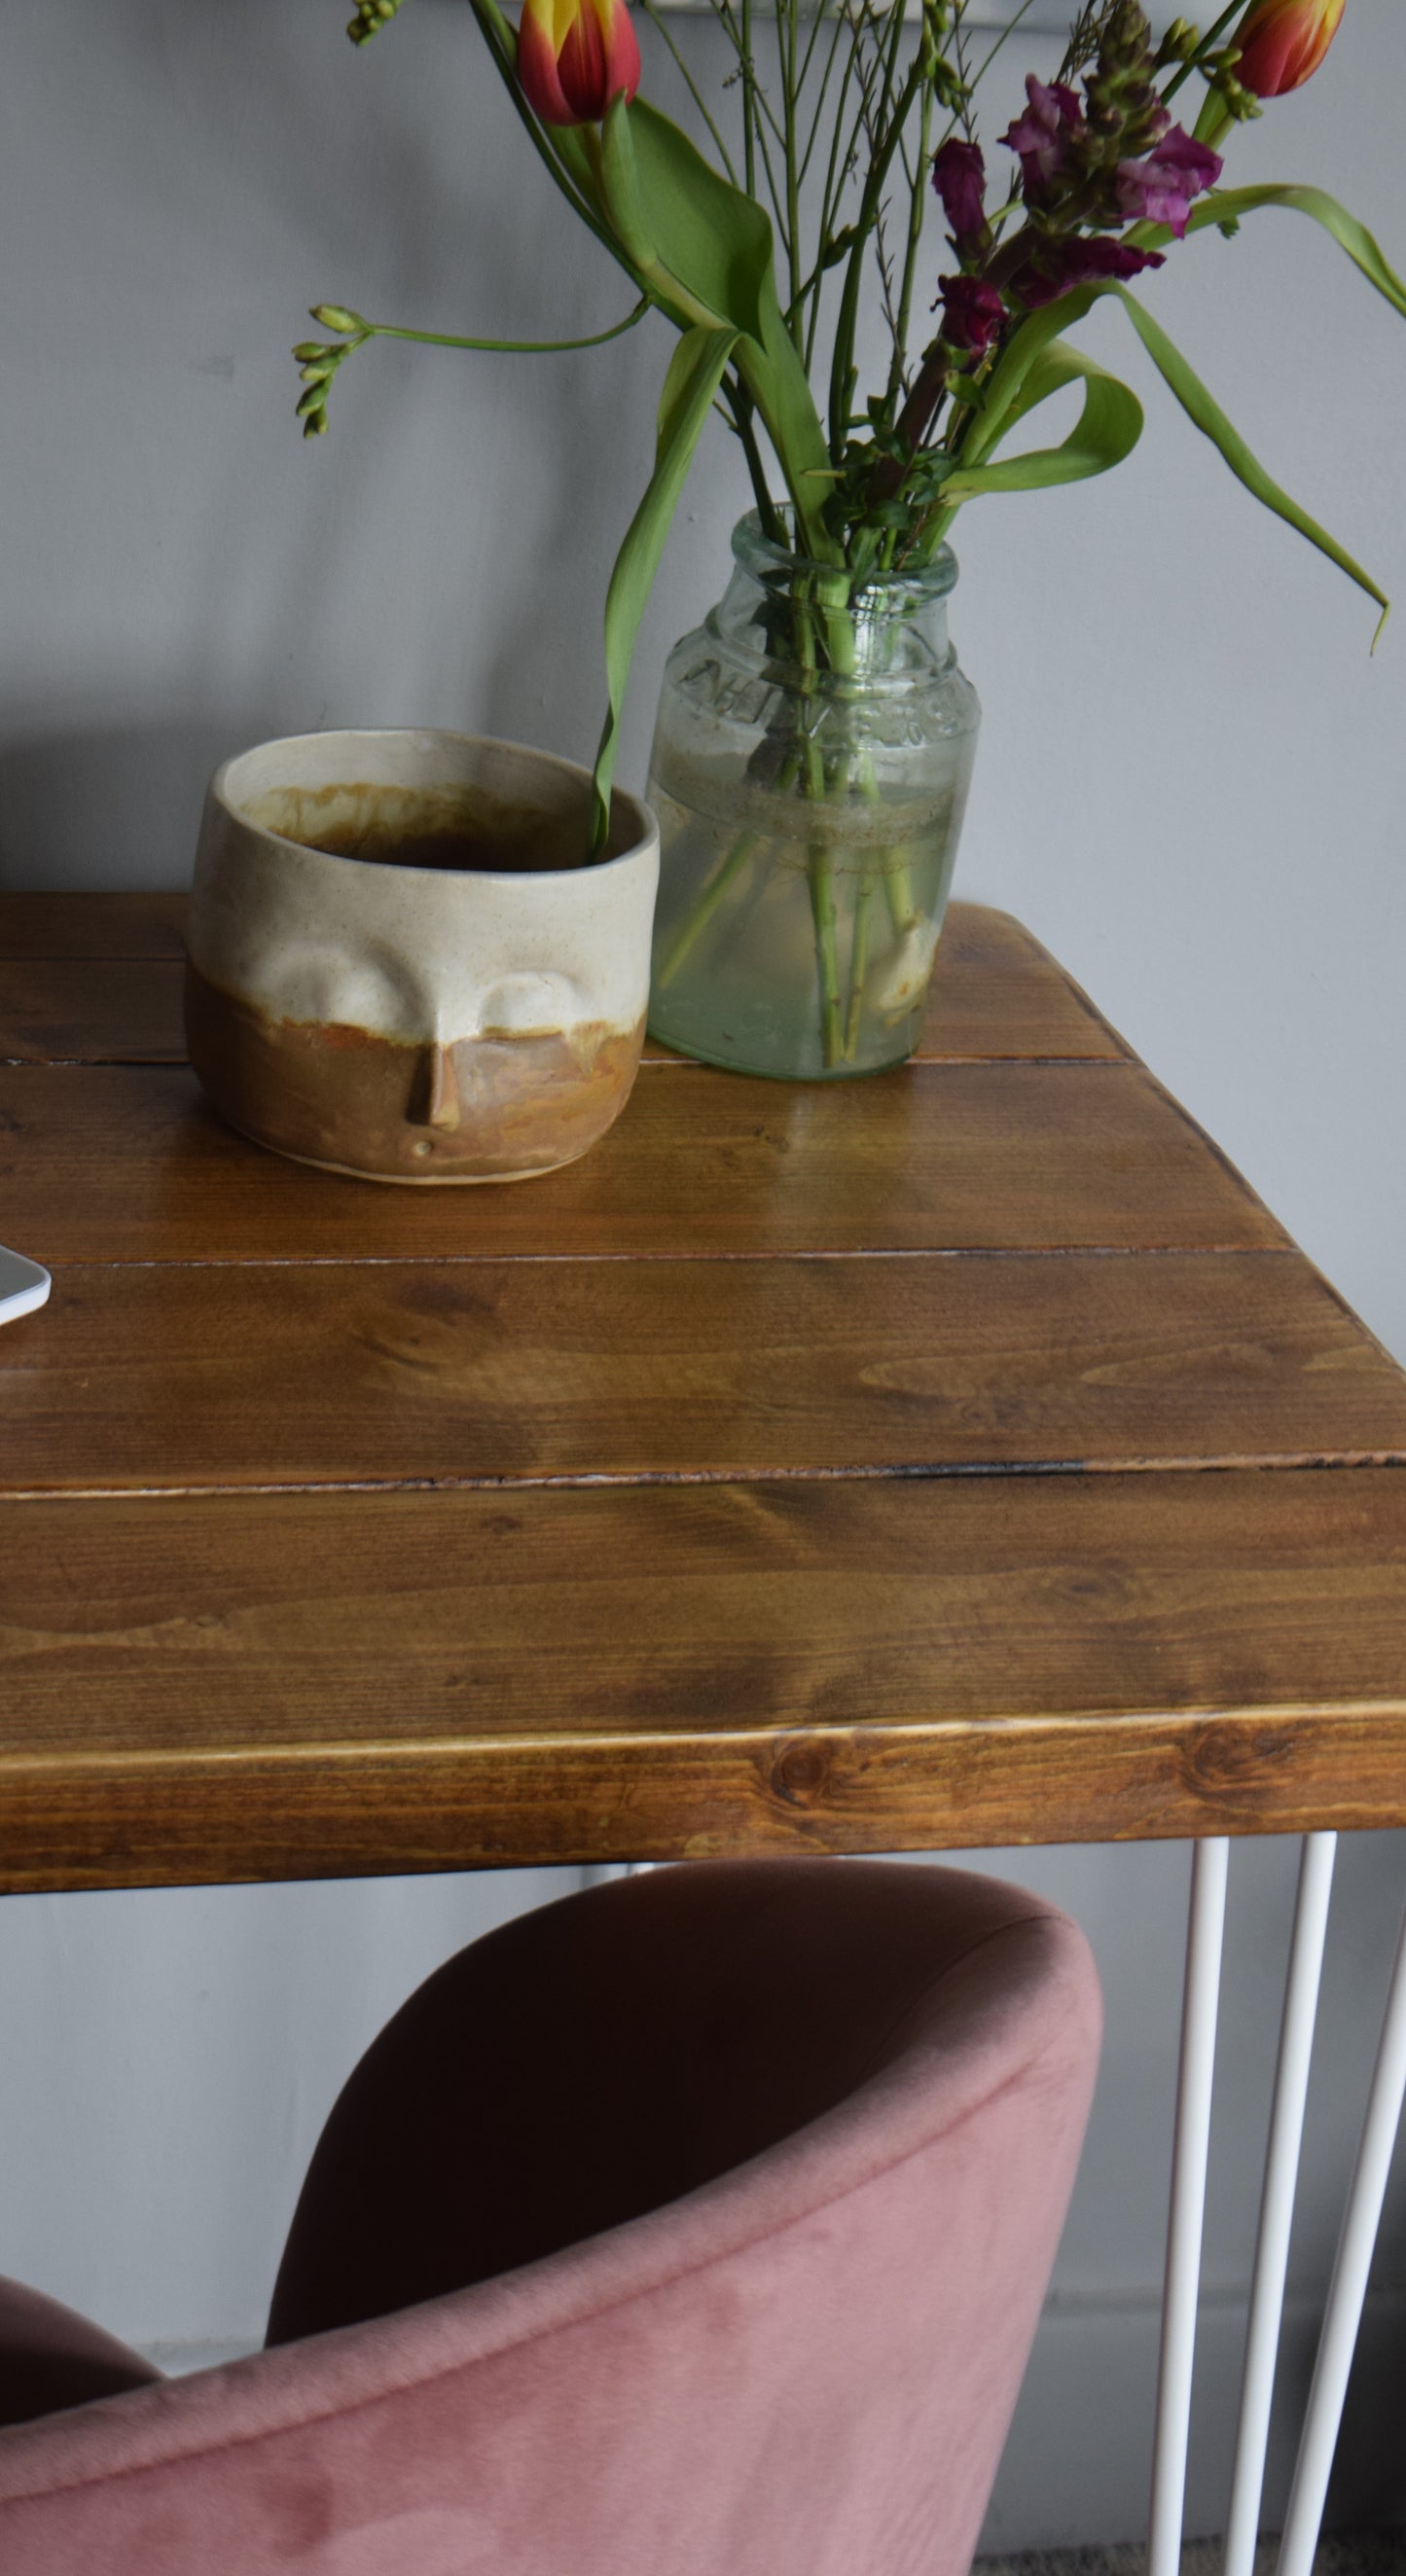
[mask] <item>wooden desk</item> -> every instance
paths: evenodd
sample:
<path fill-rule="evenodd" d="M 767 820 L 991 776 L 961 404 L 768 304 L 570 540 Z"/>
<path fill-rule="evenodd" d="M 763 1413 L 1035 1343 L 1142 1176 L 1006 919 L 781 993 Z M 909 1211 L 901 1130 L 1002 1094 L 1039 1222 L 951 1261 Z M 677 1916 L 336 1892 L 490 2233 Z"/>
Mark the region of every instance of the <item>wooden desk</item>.
<path fill-rule="evenodd" d="M 51 1304 L 0 1334 L 0 1886 L 39 1889 L 349 1874 L 790 1847 L 851 1851 L 1383 1825 L 1406 1818 L 1406 1381 L 1210 1144 L 1034 941 L 999 913 L 954 907 L 921 1061 L 854 1086 L 783 1088 L 652 1055 L 619 1127 L 580 1165 L 526 1186 L 408 1193 L 303 1172 L 220 1128 L 181 1062 L 177 898 L 0 897 L 0 1237 L 53 1267 Z"/>

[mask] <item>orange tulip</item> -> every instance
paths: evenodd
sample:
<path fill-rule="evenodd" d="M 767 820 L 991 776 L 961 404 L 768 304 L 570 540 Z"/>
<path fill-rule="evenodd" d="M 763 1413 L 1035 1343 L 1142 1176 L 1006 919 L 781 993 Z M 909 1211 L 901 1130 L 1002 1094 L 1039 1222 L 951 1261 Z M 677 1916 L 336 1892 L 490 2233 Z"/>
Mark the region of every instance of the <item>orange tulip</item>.
<path fill-rule="evenodd" d="M 1233 39 L 1240 56 L 1234 67 L 1236 77 L 1249 91 L 1262 98 L 1276 97 L 1303 85 L 1321 65 L 1342 18 L 1346 0 L 1254 0 Z"/>
<path fill-rule="evenodd" d="M 518 41 L 518 76 L 523 93 L 536 114 L 547 124 L 570 125 L 599 121 L 617 94 L 633 100 L 642 74 L 638 43 L 624 0 L 523 0 Z"/>

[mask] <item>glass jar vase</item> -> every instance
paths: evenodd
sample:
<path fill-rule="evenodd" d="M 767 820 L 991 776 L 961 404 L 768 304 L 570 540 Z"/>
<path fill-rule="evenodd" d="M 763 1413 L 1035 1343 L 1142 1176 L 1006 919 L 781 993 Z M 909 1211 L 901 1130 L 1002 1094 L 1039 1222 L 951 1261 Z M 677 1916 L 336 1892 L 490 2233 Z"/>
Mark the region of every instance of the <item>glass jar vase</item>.
<path fill-rule="evenodd" d="M 970 780 L 981 709 L 947 636 L 946 603 L 958 573 L 949 548 L 918 569 L 861 575 L 809 561 L 768 540 L 753 512 L 733 532 L 734 572 L 722 602 L 674 648 L 666 667 L 647 790 L 661 825 L 661 881 L 654 936 L 650 1028 L 657 1040 L 694 1057 L 750 1073 L 793 1079 L 839 1079 L 902 1063 L 917 1043 Z"/>

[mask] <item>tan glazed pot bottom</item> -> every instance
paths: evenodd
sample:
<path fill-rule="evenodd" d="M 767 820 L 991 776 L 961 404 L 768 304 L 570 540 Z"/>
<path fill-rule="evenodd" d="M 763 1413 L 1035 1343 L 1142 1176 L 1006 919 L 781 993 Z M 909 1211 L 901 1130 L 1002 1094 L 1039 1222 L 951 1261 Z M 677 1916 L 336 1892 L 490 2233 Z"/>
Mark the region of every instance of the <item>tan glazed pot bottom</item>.
<path fill-rule="evenodd" d="M 224 766 L 209 790 L 192 899 L 184 1010 L 191 1064 L 216 1109 L 240 1132 L 284 1155 L 333 1171 L 411 1186 L 524 1179 L 577 1159 L 614 1123 L 632 1088 L 643 1042 L 658 845 L 650 816 L 629 798 L 616 797 L 611 843 L 601 862 L 571 864 L 584 844 L 589 783 L 584 772 L 542 755 L 456 735 L 388 733 L 306 737 L 263 747 Z"/>
<path fill-rule="evenodd" d="M 229 1120 L 253 1140 L 320 1168 L 404 1183 L 525 1178 L 574 1160 L 596 1142 L 618 1116 L 634 1084 L 644 1036 L 644 1018 L 624 1034 L 583 1022 L 567 1033 L 480 1036 L 443 1049 L 381 1036 L 349 1024 L 277 1020 L 221 991 L 187 961 L 185 993 L 186 1030 L 191 1062 L 206 1092 Z"/>

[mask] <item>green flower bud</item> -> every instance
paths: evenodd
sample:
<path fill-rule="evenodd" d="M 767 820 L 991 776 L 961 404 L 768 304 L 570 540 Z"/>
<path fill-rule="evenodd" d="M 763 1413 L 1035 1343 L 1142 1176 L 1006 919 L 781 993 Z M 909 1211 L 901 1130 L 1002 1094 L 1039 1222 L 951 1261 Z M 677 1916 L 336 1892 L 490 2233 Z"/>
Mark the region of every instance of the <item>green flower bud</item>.
<path fill-rule="evenodd" d="M 335 361 L 304 365 L 300 371 L 301 381 L 310 385 L 328 382 L 335 373 Z"/>
<path fill-rule="evenodd" d="M 331 358 L 337 353 L 322 343 L 303 342 L 294 345 L 291 353 L 299 362 L 309 363 Z"/>
<path fill-rule="evenodd" d="M 328 428 L 328 420 L 325 409 L 308 414 L 303 420 L 303 434 L 305 438 L 324 434 Z"/>
<path fill-rule="evenodd" d="M 328 303 L 311 309 L 311 318 L 319 322 L 323 327 L 344 335 L 353 335 L 364 331 L 366 327 L 361 317 L 346 308 Z"/>
<path fill-rule="evenodd" d="M 297 415 L 305 417 L 325 410 L 326 394 L 324 385 L 320 382 L 310 386 L 300 397 L 296 407 Z"/>
<path fill-rule="evenodd" d="M 1188 63 L 1193 60 L 1201 40 L 1199 29 L 1184 18 L 1178 17 L 1166 28 L 1155 58 L 1159 69 L 1176 62 Z"/>
<path fill-rule="evenodd" d="M 354 45 L 362 45 L 397 14 L 402 0 L 360 0 L 356 12 L 347 27 L 347 33 Z"/>

